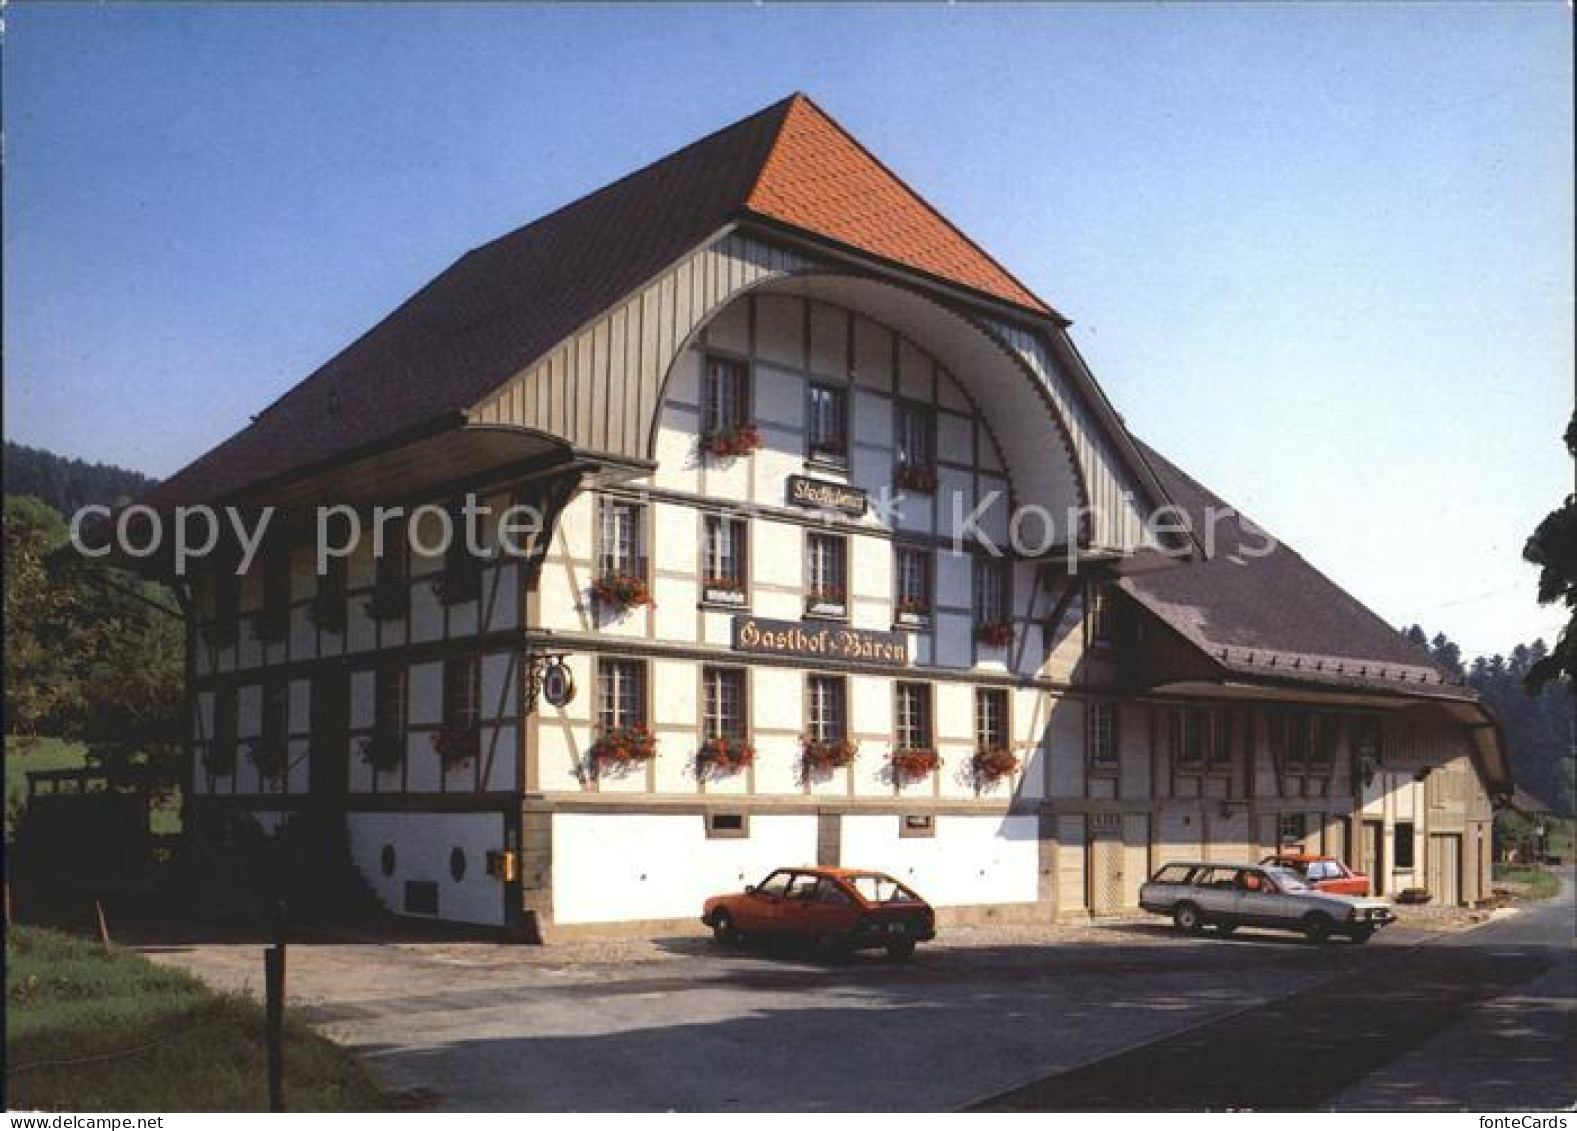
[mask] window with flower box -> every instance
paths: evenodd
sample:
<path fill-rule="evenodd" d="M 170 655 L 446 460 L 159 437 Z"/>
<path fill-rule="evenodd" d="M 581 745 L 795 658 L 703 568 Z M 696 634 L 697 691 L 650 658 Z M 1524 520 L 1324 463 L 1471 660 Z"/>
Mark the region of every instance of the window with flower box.
<path fill-rule="evenodd" d="M 901 748 L 915 750 L 928 750 L 932 748 L 931 691 L 929 685 L 921 683 L 901 682 L 896 685 L 896 731 L 897 745 Z"/>
<path fill-rule="evenodd" d="M 895 576 L 896 584 L 895 609 L 897 622 L 907 624 L 926 624 L 932 616 L 932 586 L 933 558 L 930 551 L 899 545 L 895 550 Z"/>
<path fill-rule="evenodd" d="M 346 613 L 347 567 L 345 558 L 340 557 L 328 557 L 324 564 L 324 571 L 317 576 L 316 589 L 309 611 L 312 621 L 320 630 L 331 633 L 341 633 L 345 627 Z"/>
<path fill-rule="evenodd" d="M 1090 764 L 1093 768 L 1111 770 L 1118 766 L 1117 704 L 1106 701 L 1089 702 L 1087 716 L 1088 722 L 1087 745 Z"/>
<path fill-rule="evenodd" d="M 745 519 L 724 515 L 707 515 L 704 520 L 703 565 L 703 599 L 710 603 L 744 605 L 747 599 L 748 524 Z"/>
<path fill-rule="evenodd" d="M 1171 746 L 1174 762 L 1180 770 L 1198 772 L 1205 770 L 1208 766 L 1220 766 L 1226 761 L 1224 748 L 1225 732 L 1215 710 L 1198 706 L 1178 706 L 1172 710 Z"/>
<path fill-rule="evenodd" d="M 291 597 L 291 554 L 289 546 L 275 546 L 266 550 L 263 565 L 261 607 L 252 622 L 254 633 L 260 640 L 273 642 L 283 639 L 288 632 Z"/>
<path fill-rule="evenodd" d="M 235 642 L 238 628 L 240 597 L 240 580 L 231 564 L 220 562 L 209 576 L 205 587 L 207 622 L 204 626 L 202 634 L 206 642 L 215 647 L 222 647 Z"/>
<path fill-rule="evenodd" d="M 901 489 L 923 493 L 934 493 L 937 488 L 937 473 L 935 451 L 935 414 L 929 406 L 916 402 L 903 401 L 898 404 L 896 428 L 896 483 Z"/>
<path fill-rule="evenodd" d="M 1008 692 L 1004 689 L 994 688 L 990 689 L 977 689 L 975 693 L 975 729 L 976 749 L 982 751 L 1005 749 L 1009 746 L 1008 721 Z"/>
<path fill-rule="evenodd" d="M 973 589 L 976 636 L 981 643 L 989 647 L 1005 647 L 1012 643 L 1012 626 L 1009 612 L 1008 589 L 1008 567 L 1006 562 L 994 558 L 976 557 L 974 561 Z"/>
<path fill-rule="evenodd" d="M 621 659 L 601 659 L 598 664 L 598 725 L 605 731 L 623 730 L 637 726 L 644 726 L 646 722 L 645 664 L 640 661 Z"/>
<path fill-rule="evenodd" d="M 446 765 L 461 763 L 475 757 L 479 744 L 479 697 L 480 661 L 476 655 L 451 656 L 443 662 L 442 719 L 440 730 L 433 738 L 433 745 Z"/>
<path fill-rule="evenodd" d="M 702 669 L 703 697 L 702 743 L 698 759 L 706 768 L 722 773 L 740 770 L 754 761 L 754 750 L 747 733 L 746 675 L 744 669 L 708 666 Z"/>
<path fill-rule="evenodd" d="M 843 536 L 820 532 L 808 532 L 806 536 L 806 612 L 813 616 L 846 617 L 848 608 L 847 541 Z"/>
<path fill-rule="evenodd" d="M 374 675 L 374 713 L 372 733 L 362 742 L 363 758 L 376 769 L 383 771 L 394 770 L 405 758 L 406 725 L 407 672 L 403 664 L 389 663 L 376 668 Z"/>
<path fill-rule="evenodd" d="M 743 361 L 710 355 L 706 358 L 702 384 L 701 440 L 703 449 L 714 456 L 725 457 L 748 454 L 761 446 L 760 434 L 751 418 L 749 402 L 749 366 Z"/>
<path fill-rule="evenodd" d="M 630 500 L 604 497 L 600 504 L 598 561 L 600 570 L 593 589 L 599 602 L 617 609 L 653 604 L 649 586 L 649 566 L 646 548 L 646 515 L 644 505 Z"/>
<path fill-rule="evenodd" d="M 477 599 L 480 595 L 483 559 L 472 553 L 467 531 L 467 518 L 462 504 L 456 504 L 448 509 L 450 537 L 444 553 L 442 570 L 433 580 L 434 593 L 442 604 L 449 605 Z"/>
<path fill-rule="evenodd" d="M 848 395 L 846 389 L 821 383 L 813 383 L 809 387 L 807 417 L 807 457 L 810 461 L 846 466 L 848 459 Z"/>
<path fill-rule="evenodd" d="M 261 714 L 260 737 L 251 744 L 251 758 L 265 787 L 282 781 L 285 776 L 288 758 L 289 703 L 287 682 L 275 679 L 264 684 L 261 690 Z"/>
<path fill-rule="evenodd" d="M 1326 773 L 1333 767 L 1337 735 L 1336 718 L 1299 710 L 1283 717 L 1286 770 L 1293 773 Z"/>

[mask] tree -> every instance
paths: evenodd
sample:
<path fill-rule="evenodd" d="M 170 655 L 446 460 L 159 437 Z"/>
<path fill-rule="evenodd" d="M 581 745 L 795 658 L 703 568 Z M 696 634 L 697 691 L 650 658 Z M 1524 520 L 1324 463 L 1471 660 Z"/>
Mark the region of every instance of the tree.
<path fill-rule="evenodd" d="M 1539 567 L 1538 600 L 1541 605 L 1563 602 L 1569 612 L 1568 622 L 1562 629 L 1553 650 L 1528 668 L 1525 683 L 1530 694 L 1537 694 L 1551 681 L 1563 676 L 1577 690 L 1577 494 L 1572 494 L 1540 523 L 1523 548 L 1523 559 Z M 1567 426 L 1564 438 L 1569 453 L 1577 461 L 1577 412 Z"/>
<path fill-rule="evenodd" d="M 36 496 L 6 496 L 4 503 L 4 588 L 5 650 L 4 705 L 8 732 L 28 737 L 57 732 L 82 706 L 80 687 L 62 658 L 70 649 L 72 595 L 58 582 L 50 563 L 52 553 L 65 543 L 68 531 L 61 516 Z"/>

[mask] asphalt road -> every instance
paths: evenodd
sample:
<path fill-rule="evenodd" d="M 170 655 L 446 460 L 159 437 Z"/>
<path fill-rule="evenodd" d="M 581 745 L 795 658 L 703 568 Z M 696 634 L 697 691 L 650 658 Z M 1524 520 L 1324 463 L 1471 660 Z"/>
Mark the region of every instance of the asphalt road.
<path fill-rule="evenodd" d="M 1555 1107 L 1577 1102 L 1572 887 L 1560 898 L 1463 934 L 1445 935 L 1393 927 L 1365 947 L 1244 931 L 1230 940 L 1178 937 L 1160 923 L 1045 932 L 1040 937 L 960 931 L 900 966 L 872 956 L 822 965 L 791 955 L 720 951 L 700 937 L 667 940 L 637 956 L 560 960 L 551 949 L 463 944 L 293 946 L 291 994 L 328 1033 L 367 1054 L 389 1085 L 421 1104 L 456 1110 L 891 1110 L 1314 1109 Z M 261 972 L 255 944 L 160 947 L 156 956 L 233 988 L 256 988 Z"/>

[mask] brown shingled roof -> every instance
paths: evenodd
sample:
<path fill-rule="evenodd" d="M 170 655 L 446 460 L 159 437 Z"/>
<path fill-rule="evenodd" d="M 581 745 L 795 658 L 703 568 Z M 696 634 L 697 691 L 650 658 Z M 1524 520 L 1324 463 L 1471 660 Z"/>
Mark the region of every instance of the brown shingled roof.
<path fill-rule="evenodd" d="M 371 450 L 459 415 L 567 337 L 733 221 L 753 219 L 806 232 L 1046 317 L 1054 313 L 893 175 L 806 97 L 795 94 L 466 255 L 336 356 L 264 410 L 251 425 L 163 483 L 145 500 L 157 506 L 222 500 L 261 483 L 364 450 Z"/>
<path fill-rule="evenodd" d="M 1278 539 L 1268 556 L 1249 556 L 1264 545 L 1264 533 L 1227 503 L 1140 441 L 1141 449 L 1171 498 L 1187 512 L 1197 534 L 1205 538 L 1209 507 L 1225 517 L 1215 523 L 1215 541 L 1211 559 L 1128 578 L 1120 583 L 1134 598 L 1181 633 L 1227 671 L 1246 678 L 1461 699 L 1477 698 L 1394 628 Z"/>

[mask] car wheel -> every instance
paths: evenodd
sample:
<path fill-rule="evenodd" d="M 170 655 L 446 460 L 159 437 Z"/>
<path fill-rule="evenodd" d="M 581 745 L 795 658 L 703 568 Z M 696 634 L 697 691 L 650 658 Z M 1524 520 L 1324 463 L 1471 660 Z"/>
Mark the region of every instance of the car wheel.
<path fill-rule="evenodd" d="M 907 961 L 913 957 L 916 949 L 916 943 L 912 938 L 887 944 L 886 953 L 889 959 L 896 961 Z"/>
<path fill-rule="evenodd" d="M 1175 908 L 1173 914 L 1174 924 L 1178 930 L 1184 933 L 1191 934 L 1199 932 L 1204 925 L 1204 921 L 1197 907 L 1190 903 L 1182 903 Z"/>
<path fill-rule="evenodd" d="M 1329 916 L 1322 913 L 1313 913 L 1305 918 L 1302 926 L 1303 932 L 1310 941 L 1317 943 L 1327 941 L 1334 925 L 1333 921 Z"/>
<path fill-rule="evenodd" d="M 739 932 L 734 925 L 730 914 L 726 911 L 719 911 L 714 915 L 712 926 L 714 940 L 720 944 L 729 945 L 739 942 L 741 937 Z"/>
<path fill-rule="evenodd" d="M 1354 943 L 1359 944 L 1367 943 L 1373 936 L 1375 932 L 1374 927 L 1361 927 L 1353 930 L 1350 934 L 1351 939 Z"/>

